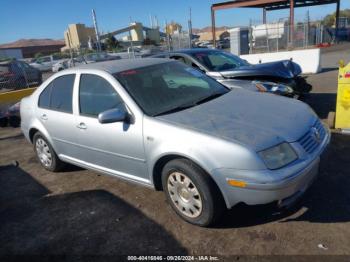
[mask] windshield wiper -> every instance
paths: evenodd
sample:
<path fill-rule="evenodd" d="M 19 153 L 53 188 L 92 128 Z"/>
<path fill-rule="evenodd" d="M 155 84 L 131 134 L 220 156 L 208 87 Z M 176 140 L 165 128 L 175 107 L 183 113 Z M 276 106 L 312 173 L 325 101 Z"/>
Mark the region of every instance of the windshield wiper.
<path fill-rule="evenodd" d="M 226 93 L 214 93 L 206 97 L 195 102 L 195 105 L 198 105 L 203 103 L 214 99 L 221 96 L 222 95 Z"/>
<path fill-rule="evenodd" d="M 203 103 L 209 101 L 222 95 L 226 93 L 214 93 L 210 95 L 195 102 L 193 102 L 181 105 L 171 109 L 154 115 L 154 116 L 158 116 L 168 114 L 177 112 L 188 108 L 193 107 L 195 106 Z"/>
<path fill-rule="evenodd" d="M 189 103 L 191 104 L 187 104 L 181 105 L 176 107 L 162 112 L 154 115 L 152 116 L 157 116 L 173 113 L 186 109 L 192 107 L 196 105 L 196 103 Z"/>

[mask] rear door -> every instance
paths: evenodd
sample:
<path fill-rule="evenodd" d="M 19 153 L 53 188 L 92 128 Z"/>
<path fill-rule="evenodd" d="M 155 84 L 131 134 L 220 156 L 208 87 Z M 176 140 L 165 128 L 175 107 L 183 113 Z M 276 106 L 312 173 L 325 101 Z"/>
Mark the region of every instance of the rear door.
<path fill-rule="evenodd" d="M 69 74 L 55 78 L 41 93 L 39 97 L 37 110 L 36 113 L 37 117 L 46 129 L 51 139 L 52 144 L 57 154 L 61 156 L 78 157 L 80 152 L 80 148 L 76 146 L 77 142 L 77 137 L 75 136 L 76 128 L 75 124 L 76 122 L 75 117 L 73 114 L 73 108 L 72 104 L 73 100 L 73 90 L 76 74 Z"/>

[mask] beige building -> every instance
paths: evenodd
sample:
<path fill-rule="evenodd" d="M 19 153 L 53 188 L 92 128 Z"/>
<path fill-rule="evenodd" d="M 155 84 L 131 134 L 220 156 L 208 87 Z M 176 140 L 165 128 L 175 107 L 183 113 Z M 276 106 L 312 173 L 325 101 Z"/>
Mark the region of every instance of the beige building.
<path fill-rule="evenodd" d="M 143 27 L 142 23 L 135 22 L 130 24 L 130 28 L 133 28 L 130 31 L 132 41 L 138 41 L 142 42 L 144 39 L 143 31 Z"/>
<path fill-rule="evenodd" d="M 182 29 L 182 26 L 179 24 L 175 22 L 171 22 L 170 24 L 167 24 L 165 30 L 166 28 L 166 33 L 170 35 L 172 35 L 176 33 L 180 33 Z"/>
<path fill-rule="evenodd" d="M 96 42 L 96 38 L 95 31 L 93 27 L 87 27 L 83 24 L 70 24 L 67 29 L 64 33 L 65 46 L 61 49 L 63 51 L 68 49 L 71 48 L 73 49 L 88 48 L 88 43 L 90 38 L 92 42 Z"/>

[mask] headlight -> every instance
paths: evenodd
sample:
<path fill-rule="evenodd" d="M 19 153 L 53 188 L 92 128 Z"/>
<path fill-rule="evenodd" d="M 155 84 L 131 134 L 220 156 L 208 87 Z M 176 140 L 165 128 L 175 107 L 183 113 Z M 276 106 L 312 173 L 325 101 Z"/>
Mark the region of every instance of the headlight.
<path fill-rule="evenodd" d="M 277 169 L 282 167 L 294 161 L 298 158 L 296 153 L 295 152 L 288 143 L 282 143 L 278 145 L 268 149 L 261 151 L 257 154 L 262 158 L 266 165 L 269 169 Z"/>
<path fill-rule="evenodd" d="M 293 94 L 294 90 L 290 87 L 285 85 L 271 82 L 262 82 L 257 81 L 253 82 L 258 90 L 261 92 L 268 92 L 275 93 L 283 95 L 286 95 Z"/>

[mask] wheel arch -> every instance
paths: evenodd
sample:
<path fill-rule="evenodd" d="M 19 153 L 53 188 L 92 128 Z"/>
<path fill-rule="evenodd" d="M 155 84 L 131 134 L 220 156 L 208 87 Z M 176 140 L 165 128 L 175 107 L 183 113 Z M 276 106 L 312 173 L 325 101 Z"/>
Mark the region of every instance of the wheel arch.
<path fill-rule="evenodd" d="M 152 180 L 157 191 L 158 190 L 162 190 L 161 176 L 161 172 L 166 163 L 167 163 L 172 160 L 177 159 L 183 159 L 191 161 L 193 163 L 199 167 L 208 174 L 209 177 L 211 177 L 210 171 L 202 165 L 196 160 L 189 156 L 177 153 L 170 153 L 163 155 L 157 159 L 157 160 L 154 164 L 152 170 Z"/>
<path fill-rule="evenodd" d="M 33 129 L 32 127 L 29 131 L 29 138 L 31 143 L 35 142 L 33 141 L 35 133 L 40 132 L 38 129 L 33 127 Z"/>

